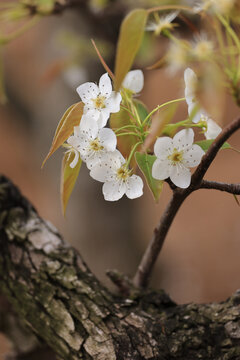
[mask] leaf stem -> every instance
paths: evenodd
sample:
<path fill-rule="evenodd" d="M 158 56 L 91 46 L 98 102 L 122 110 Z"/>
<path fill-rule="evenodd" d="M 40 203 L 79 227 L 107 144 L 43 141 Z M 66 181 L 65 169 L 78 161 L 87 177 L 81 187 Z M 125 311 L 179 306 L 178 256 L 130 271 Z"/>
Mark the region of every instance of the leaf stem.
<path fill-rule="evenodd" d="M 159 105 L 149 113 L 142 123 L 142 126 L 144 126 L 147 122 L 150 117 L 157 111 L 162 108 L 173 103 L 180 102 L 180 101 L 184 101 L 185 100 L 185 96 L 184 98 L 182 98 L 171 100 L 163 104 Z"/>

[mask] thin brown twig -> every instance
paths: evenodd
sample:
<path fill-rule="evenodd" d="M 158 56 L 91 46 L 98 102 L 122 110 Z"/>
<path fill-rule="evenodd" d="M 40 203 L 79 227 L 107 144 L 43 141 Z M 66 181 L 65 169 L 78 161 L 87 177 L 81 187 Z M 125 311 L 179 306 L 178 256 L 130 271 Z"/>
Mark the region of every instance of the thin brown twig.
<path fill-rule="evenodd" d="M 213 189 L 218 190 L 236 195 L 240 195 L 240 184 L 231 184 L 219 182 L 203 180 L 202 181 L 199 188 L 200 189 Z"/>
<path fill-rule="evenodd" d="M 187 189 L 173 188 L 170 181 L 170 186 L 173 192 L 173 195 L 166 209 L 161 218 L 158 226 L 155 230 L 152 238 L 142 258 L 133 280 L 133 284 L 138 287 L 147 287 L 151 273 L 164 243 L 167 233 L 180 207 L 184 201 L 192 192 L 202 188 L 209 188 L 211 187 L 220 190 L 230 192 L 234 194 L 239 194 L 239 184 L 224 184 L 213 182 L 208 182 L 202 180 L 209 167 L 215 158 L 222 146 L 233 133 L 240 128 L 240 117 L 239 117 L 228 125 L 217 137 L 203 157 L 192 177 L 191 185 Z M 236 190 L 236 193 L 231 191 Z"/>

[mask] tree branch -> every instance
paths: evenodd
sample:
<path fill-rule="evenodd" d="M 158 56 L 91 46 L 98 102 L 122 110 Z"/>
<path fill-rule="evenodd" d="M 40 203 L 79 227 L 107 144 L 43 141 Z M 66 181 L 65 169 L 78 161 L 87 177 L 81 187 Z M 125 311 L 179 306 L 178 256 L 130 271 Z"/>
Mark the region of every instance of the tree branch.
<path fill-rule="evenodd" d="M 240 184 L 231 184 L 219 182 L 212 181 L 202 180 L 201 185 L 200 183 L 199 189 L 213 189 L 222 191 L 230 193 L 236 195 L 240 195 Z"/>
<path fill-rule="evenodd" d="M 218 152 L 231 135 L 240 128 L 240 117 L 233 121 L 227 126 L 225 127 L 212 144 L 206 153 L 203 157 L 200 163 L 194 173 L 192 177 L 191 187 L 192 186 L 194 187 L 201 182 L 209 167 L 215 158 Z"/>
<path fill-rule="evenodd" d="M 131 299 L 115 297 L 105 288 L 98 281 L 90 271 L 78 253 L 64 242 L 54 227 L 40 218 L 32 206 L 5 177 L 0 177 L 0 288 L 12 304 L 17 314 L 21 316 L 34 334 L 52 348 L 59 357 L 64 360 L 148 360 L 163 359 L 190 360 L 194 359 L 235 360 L 240 357 L 240 326 L 239 322 L 240 304 L 240 293 L 238 292 L 226 301 L 219 304 L 199 304 L 177 305 L 162 291 L 144 291 L 131 294 Z M 33 358 L 18 357 L 25 360 Z"/>
<path fill-rule="evenodd" d="M 191 185 L 186 189 L 181 189 L 173 186 L 172 182 L 168 179 L 167 181 L 173 191 L 173 196 L 161 218 L 158 227 L 155 229 L 154 234 L 143 256 L 133 280 L 134 285 L 138 287 L 146 287 L 149 281 L 150 275 L 161 250 L 169 229 L 180 207 L 184 201 L 192 192 L 204 187 L 208 189 L 210 185 L 218 187 L 218 190 L 223 190 L 223 186 L 218 183 L 203 181 L 202 180 L 206 172 L 218 153 L 222 146 L 233 133 L 240 128 L 240 118 L 238 118 L 225 127 L 212 144 L 206 153 L 192 176 Z M 238 195 L 239 185 L 232 185 L 232 190 L 237 191 L 233 193 Z M 230 185 L 225 184 L 225 191 L 230 190 Z"/>

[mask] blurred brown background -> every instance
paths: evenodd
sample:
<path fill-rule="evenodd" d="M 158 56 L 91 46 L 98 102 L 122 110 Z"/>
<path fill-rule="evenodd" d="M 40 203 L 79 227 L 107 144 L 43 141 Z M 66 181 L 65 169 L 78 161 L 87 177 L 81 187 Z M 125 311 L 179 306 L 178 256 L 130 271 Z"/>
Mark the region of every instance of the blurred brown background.
<path fill-rule="evenodd" d="M 133 276 L 141 256 L 168 201 L 170 193 L 167 184 L 158 205 L 155 204 L 146 186 L 144 196 L 134 201 L 124 199 L 116 203 L 104 202 L 101 192 L 101 184 L 92 181 L 83 165 L 77 185 L 68 207 L 66 220 L 61 216 L 59 189 L 61 161 L 61 151 L 58 151 L 41 171 L 41 163 L 49 148 L 57 124 L 65 109 L 79 99 L 74 89 L 81 81 L 98 79 L 103 70 L 97 64 L 95 71 L 93 61 L 91 73 L 87 74 L 83 68 L 64 75 L 55 70 L 60 66 L 56 59 L 65 59 L 65 51 L 57 40 L 59 33 L 75 26 L 78 18 L 73 12 L 58 18 L 45 18 L 31 30 L 7 46 L 4 54 L 5 80 L 9 100 L 8 104 L 0 109 L 0 168 L 2 173 L 11 178 L 13 182 L 19 186 L 23 194 L 31 200 L 38 210 L 41 216 L 51 221 L 63 234 L 70 243 L 79 249 L 89 266 L 99 278 L 109 284 L 105 274 L 106 269 L 116 268 Z M 164 288 L 177 302 L 203 302 L 223 300 L 239 287 L 240 221 L 239 222 L 240 209 L 231 195 L 209 190 L 201 190 L 191 195 L 180 210 L 170 231 L 154 272 L 153 285 L 159 288 Z M 141 97 L 150 109 L 163 102 L 183 95 L 183 75 L 181 71 L 170 78 L 165 69 L 151 72 L 145 71 L 145 86 Z M 239 182 L 240 170 L 239 165 L 239 154 L 230 150 L 220 152 L 206 179 L 230 182 Z M 226 123 L 238 115 L 239 111 L 228 96 L 223 118 Z M 240 133 L 233 135 L 230 142 L 233 146 L 240 148 Z M 184 104 L 178 111 L 178 120 L 186 118 L 187 108 Z M 7 345 L 0 335 L 0 359 L 2 360 Z"/>

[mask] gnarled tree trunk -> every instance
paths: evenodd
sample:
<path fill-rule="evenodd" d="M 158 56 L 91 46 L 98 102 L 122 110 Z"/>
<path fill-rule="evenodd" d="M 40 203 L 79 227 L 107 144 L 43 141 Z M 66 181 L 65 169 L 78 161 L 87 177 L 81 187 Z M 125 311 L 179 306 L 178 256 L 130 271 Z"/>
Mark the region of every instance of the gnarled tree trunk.
<path fill-rule="evenodd" d="M 180 359 L 184 360 L 209 359 L 223 360 L 240 359 L 240 293 L 236 292 L 232 297 L 223 303 L 177 305 L 162 291 L 141 290 L 131 287 L 129 296 L 125 298 L 111 294 L 93 275 L 76 250 L 66 244 L 57 231 L 51 224 L 41 219 L 34 208 L 8 179 L 2 176 L 0 182 L 0 289 L 12 305 L 15 312 L 35 336 L 32 335 L 33 347 L 25 350 L 29 353 L 42 344 L 49 346 L 58 357 L 65 360 L 75 360 L 86 359 L 101 360 Z M 8 334 L 15 343 L 17 349 L 16 339 L 3 323 L 6 314 L 4 310 L 0 315 L 0 328 Z M 24 349 L 18 349 L 23 359 L 29 358 L 24 356 Z"/>

